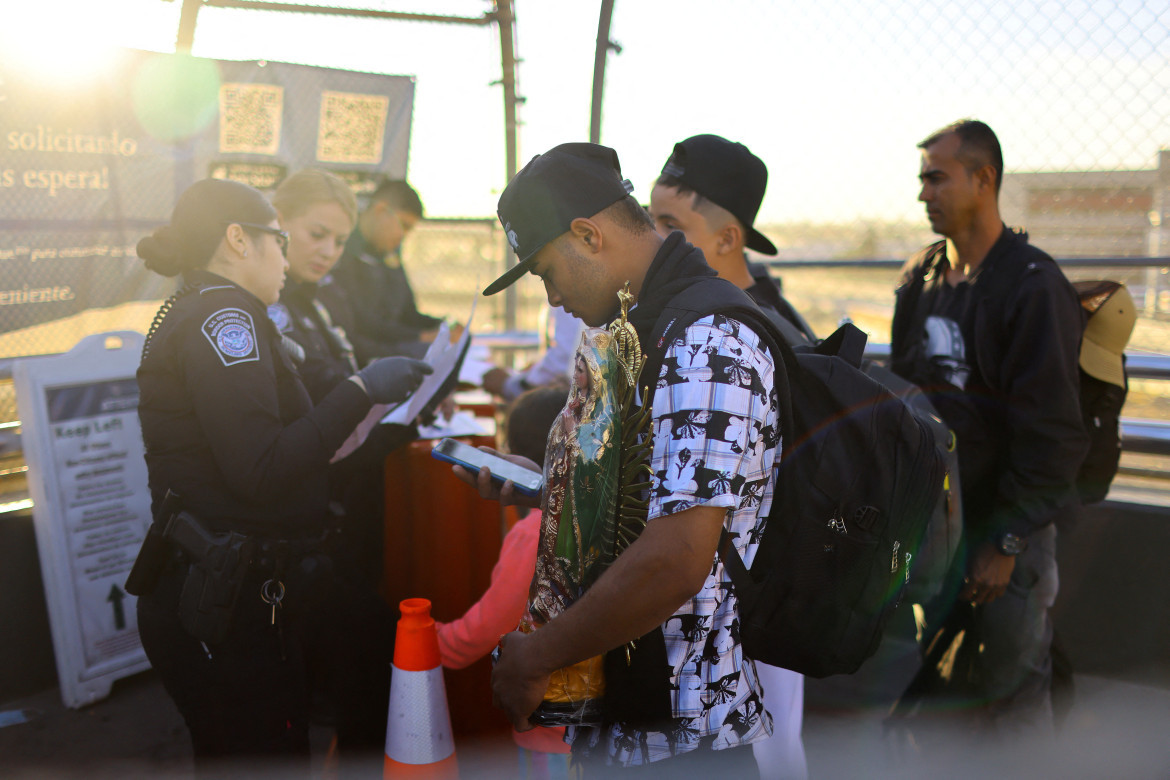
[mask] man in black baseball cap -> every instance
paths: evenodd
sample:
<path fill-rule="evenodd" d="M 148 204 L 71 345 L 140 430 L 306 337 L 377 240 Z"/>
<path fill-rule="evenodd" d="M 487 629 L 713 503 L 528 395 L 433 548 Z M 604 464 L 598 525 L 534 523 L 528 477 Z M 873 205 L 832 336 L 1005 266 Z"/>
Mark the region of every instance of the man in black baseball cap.
<path fill-rule="evenodd" d="M 531 269 L 535 255 L 542 247 L 570 229 L 572 220 L 578 217 L 590 217 L 629 195 L 633 188 L 629 180 L 622 178 L 616 152 L 606 147 L 585 143 L 566 143 L 535 157 L 519 172 L 502 194 L 498 204 L 498 216 L 511 246 L 520 262 L 482 291 L 485 296 L 493 295 L 509 286 Z"/>
<path fill-rule="evenodd" d="M 530 271 L 543 279 L 550 305 L 561 305 L 591 326 L 606 324 L 619 312 L 618 291 L 627 284 L 637 303 L 628 313 L 650 365 L 659 365 L 669 389 L 658 390 L 651 405 L 655 445 L 646 462 L 652 474 L 645 529 L 570 607 L 532 633 L 511 632 L 502 638 L 492 678 L 493 697 L 517 729 L 526 730 L 556 671 L 637 641 L 637 660 L 621 684 L 611 684 L 602 723 L 578 726 L 573 744 L 588 776 L 610 776 L 608 764 L 632 766 L 661 761 L 680 777 L 716 771 L 733 778 L 758 773 L 750 745 L 767 737 L 772 717 L 759 706 L 763 694 L 752 664 L 737 647 L 738 601 L 716 551 L 725 524 L 745 556 L 754 554 L 769 502 L 751 499 L 769 483 L 779 448 L 754 444 L 781 440 L 774 357 L 751 325 L 717 313 L 720 302 L 673 338 L 654 337 L 656 326 L 678 296 L 697 284 L 715 288 L 737 309 L 755 309 L 749 296 L 717 279 L 701 253 L 678 232 L 660 237 L 646 211 L 630 196 L 614 151 L 603 146 L 580 143 L 561 145 L 529 162 L 510 182 L 500 199 L 497 213 L 520 262 L 484 291 L 492 295 Z M 515 499 L 510 483 L 494 486 L 486 467 L 477 474 L 455 467 L 456 474 L 487 498 Z M 698 623 L 722 639 L 715 647 L 688 628 Z M 679 476 L 701 462 L 709 464 L 702 478 Z M 718 680 L 725 695 L 709 699 L 710 680 Z M 736 480 L 716 478 L 734 472 Z M 685 717 L 688 729 L 676 728 Z"/>
<path fill-rule="evenodd" d="M 790 342 L 816 341 L 807 323 L 782 295 L 778 281 L 771 277 L 766 267 L 748 261 L 743 249 L 750 249 L 765 255 L 774 255 L 778 252 L 770 240 L 754 228 L 754 222 L 766 190 L 768 174 L 766 165 L 744 145 L 713 134 L 704 134 L 691 137 L 676 144 L 652 190 L 649 209 L 657 230 L 664 236 L 675 230 L 683 232 L 689 242 L 702 250 L 709 264 L 721 276 L 744 290 L 770 315 Z"/>
<path fill-rule="evenodd" d="M 747 261 L 745 248 L 770 256 L 778 252 L 772 242 L 753 227 L 767 184 L 768 172 L 764 163 L 744 145 L 713 134 L 696 135 L 676 144 L 651 192 L 650 212 L 657 229 L 664 236 L 678 229 L 690 243 L 702 250 L 708 262 L 720 276 L 742 288 L 766 312 L 791 344 L 816 341 L 810 326 L 781 294 L 779 283 L 770 276 L 766 267 Z M 808 772 L 801 735 L 804 677 L 798 673 L 756 662 L 756 669 L 765 689 L 765 706 L 773 715 L 774 736 L 752 746 L 763 776 L 807 776 Z"/>
<path fill-rule="evenodd" d="M 531 272 L 543 279 L 551 306 L 561 306 L 592 327 L 609 322 L 619 309 L 616 293 L 628 280 L 636 297 L 646 271 L 662 242 L 645 210 L 630 196 L 633 186 L 622 177 L 616 151 L 591 143 L 566 143 L 532 159 L 508 184 L 498 201 L 498 217 L 519 262 L 485 289 L 483 295 L 492 295 L 508 287 L 526 273 Z"/>

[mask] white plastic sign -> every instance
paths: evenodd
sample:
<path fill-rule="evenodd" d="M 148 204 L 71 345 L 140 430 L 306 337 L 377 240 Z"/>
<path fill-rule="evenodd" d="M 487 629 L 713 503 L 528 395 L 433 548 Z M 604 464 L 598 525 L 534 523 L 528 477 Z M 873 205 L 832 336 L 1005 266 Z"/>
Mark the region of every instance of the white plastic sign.
<path fill-rule="evenodd" d="M 150 522 L 150 501 L 138 415 L 138 391 L 135 376 L 144 338 L 139 333 L 119 332 L 89 336 L 64 355 L 18 360 L 13 368 L 37 541 L 62 698 L 67 707 L 82 707 L 107 696 L 114 680 L 149 668 L 137 631 L 136 599 L 122 590 Z"/>

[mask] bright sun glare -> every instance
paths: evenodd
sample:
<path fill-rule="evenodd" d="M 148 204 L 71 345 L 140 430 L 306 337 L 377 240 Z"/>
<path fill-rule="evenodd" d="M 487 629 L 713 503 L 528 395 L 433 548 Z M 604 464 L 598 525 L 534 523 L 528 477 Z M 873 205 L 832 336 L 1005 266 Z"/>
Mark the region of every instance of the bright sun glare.
<path fill-rule="evenodd" d="M 24 2 L 7 4 L 4 10 L 4 23 L 0 30 L 0 45 L 6 53 L 6 60 L 16 66 L 23 77 L 56 89 L 82 89 L 105 75 L 116 61 L 119 49 L 101 31 L 109 25 L 110 8 L 104 3 L 91 0 L 63 0 L 56 3 Z M 131 26 L 136 23 L 132 15 L 124 15 L 120 22 Z"/>

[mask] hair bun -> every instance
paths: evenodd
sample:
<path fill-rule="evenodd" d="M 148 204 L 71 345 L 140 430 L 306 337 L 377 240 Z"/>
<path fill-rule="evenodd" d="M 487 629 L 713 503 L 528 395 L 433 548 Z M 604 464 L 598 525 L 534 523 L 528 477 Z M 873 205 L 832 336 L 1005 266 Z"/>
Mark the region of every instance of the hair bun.
<path fill-rule="evenodd" d="M 168 225 L 159 228 L 152 234 L 140 240 L 136 248 L 137 254 L 143 261 L 147 268 L 164 276 L 171 277 L 176 276 L 184 270 L 185 264 L 177 232 L 174 227 Z"/>
<path fill-rule="evenodd" d="M 147 268 L 165 276 L 175 276 L 184 271 L 207 267 L 224 238 L 226 225 L 234 223 L 268 224 L 276 219 L 276 212 L 263 194 L 248 185 L 226 179 L 203 179 L 192 184 L 177 199 L 170 222 L 139 242 L 136 251 Z"/>

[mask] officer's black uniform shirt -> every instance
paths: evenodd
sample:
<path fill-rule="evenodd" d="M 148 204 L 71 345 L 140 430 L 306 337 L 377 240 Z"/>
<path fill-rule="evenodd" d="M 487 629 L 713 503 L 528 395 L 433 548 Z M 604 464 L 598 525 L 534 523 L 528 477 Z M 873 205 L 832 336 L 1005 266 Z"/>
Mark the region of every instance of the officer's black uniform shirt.
<path fill-rule="evenodd" d="M 268 308 L 269 317 L 282 335 L 293 340 L 300 349 L 297 362 L 298 370 L 313 402 L 320 403 L 332 389 L 357 371 L 352 347 L 345 333 L 333 320 L 328 310 L 317 298 L 318 287 L 316 282 L 298 282 L 288 279 L 281 293 L 280 301 Z"/>
<path fill-rule="evenodd" d="M 314 404 L 320 403 L 342 382 L 357 371 L 356 359 L 345 329 L 339 325 L 346 313 L 324 303 L 319 296 L 320 292 L 331 287 L 325 279 L 321 284 L 288 280 L 282 290 L 279 303 L 268 307 L 269 317 L 283 337 L 293 341 L 294 363 Z M 352 505 L 354 501 L 345 498 L 348 483 L 365 470 L 373 470 L 378 477 L 370 488 L 380 493 L 383 489 L 380 477 L 386 454 L 418 437 L 416 427 L 385 423 L 374 427 L 361 447 L 355 452 L 330 467 L 334 495 L 342 497 L 343 503 Z M 361 513 L 350 506 L 350 514 Z"/>
<path fill-rule="evenodd" d="M 137 375 L 140 392 L 139 412 L 154 507 L 169 488 L 182 498 L 183 506 L 217 530 L 233 529 L 278 538 L 303 538 L 321 533 L 328 499 L 327 470 L 329 459 L 371 407 L 367 395 L 355 383 L 343 382 L 315 408 L 260 300 L 230 281 L 203 270 L 186 275 L 186 286 L 147 343 Z"/>

